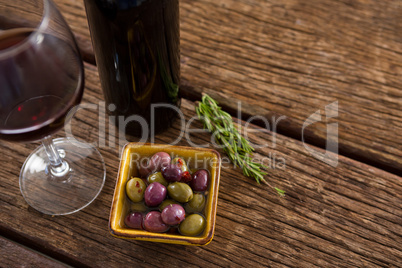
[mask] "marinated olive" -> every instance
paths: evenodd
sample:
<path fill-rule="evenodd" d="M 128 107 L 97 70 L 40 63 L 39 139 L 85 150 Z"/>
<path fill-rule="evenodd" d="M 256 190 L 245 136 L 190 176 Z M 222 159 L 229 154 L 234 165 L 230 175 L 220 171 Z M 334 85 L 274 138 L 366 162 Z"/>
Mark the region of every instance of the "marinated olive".
<path fill-rule="evenodd" d="M 131 203 L 130 209 L 132 210 L 130 211 L 137 212 L 145 212 L 149 209 L 148 208 L 144 203 L 145 202 L 138 202 L 136 203 Z"/>
<path fill-rule="evenodd" d="M 203 191 L 207 190 L 209 181 L 209 172 L 204 169 L 200 169 L 193 174 L 193 177 L 190 183 L 191 188 L 195 191 Z"/>
<path fill-rule="evenodd" d="M 127 195 L 131 201 L 135 202 L 139 202 L 143 200 L 144 196 L 144 192 L 146 188 L 146 186 L 143 180 L 139 178 L 135 177 L 132 177 L 126 184 L 126 191 Z"/>
<path fill-rule="evenodd" d="M 140 177 L 145 178 L 150 172 L 148 168 L 148 163 L 145 164 L 141 162 L 139 164 L 139 173 Z"/>
<path fill-rule="evenodd" d="M 152 232 L 164 232 L 168 230 L 169 226 L 162 221 L 161 213 L 158 211 L 151 211 L 145 216 L 143 224 L 145 230 Z"/>
<path fill-rule="evenodd" d="M 166 192 L 166 187 L 161 184 L 157 182 L 152 182 L 154 183 L 149 184 L 145 191 L 144 198 L 146 205 L 152 207 L 157 206 L 166 198 L 167 190 Z"/>
<path fill-rule="evenodd" d="M 171 162 L 171 158 L 169 154 L 165 152 L 159 152 L 155 154 L 150 158 L 148 169 L 149 167 L 150 172 L 160 171 L 163 167 L 167 166 Z"/>
<path fill-rule="evenodd" d="M 158 182 L 165 186 L 166 188 L 168 185 L 168 183 L 163 176 L 161 172 L 158 172 L 150 174 L 149 175 L 147 178 L 147 181 L 149 184 L 154 182 Z"/>
<path fill-rule="evenodd" d="M 167 206 L 171 204 L 178 204 L 178 202 L 172 199 L 167 199 L 163 201 L 159 206 L 159 210 L 162 211 L 163 211 L 163 209 Z"/>
<path fill-rule="evenodd" d="M 181 223 L 179 227 L 179 232 L 184 235 L 193 236 L 195 236 L 199 234 L 205 229 L 206 223 L 204 217 L 199 214 L 192 214 L 188 216 Z"/>
<path fill-rule="evenodd" d="M 163 176 L 167 181 L 172 182 L 180 181 L 182 174 L 183 173 L 179 166 L 175 164 L 170 164 L 165 167 L 161 169 L 163 170 L 161 171 Z"/>
<path fill-rule="evenodd" d="M 127 227 L 137 229 L 142 229 L 143 220 L 143 216 L 142 213 L 138 212 L 131 212 L 126 216 L 125 221 L 125 223 Z"/>
<path fill-rule="evenodd" d="M 177 204 L 171 204 L 169 205 L 163 209 L 161 215 L 163 222 L 169 225 L 176 225 L 182 222 L 185 218 L 185 211 L 183 207 L 181 205 Z"/>
<path fill-rule="evenodd" d="M 189 171 L 188 167 L 186 163 L 182 158 L 177 157 L 172 160 L 172 164 L 174 164 L 180 167 L 183 173 L 184 172 Z"/>
<path fill-rule="evenodd" d="M 160 171 L 162 167 L 166 166 L 167 165 L 171 162 L 171 158 L 170 155 L 165 152 L 158 152 L 151 157 L 147 163 L 145 163 L 142 161 L 140 162 L 139 169 L 140 176 L 144 177 L 149 176 L 147 175 L 156 171 Z"/>
<path fill-rule="evenodd" d="M 187 202 L 193 198 L 193 192 L 189 185 L 185 183 L 179 182 L 173 182 L 175 183 L 170 183 L 168 187 L 167 188 L 169 196 L 175 200 L 179 202 L 183 203 Z"/>
<path fill-rule="evenodd" d="M 190 236 L 195 236 L 199 235 L 203 232 L 207 225 L 205 217 L 203 213 L 207 202 L 208 193 L 206 192 L 209 186 L 210 176 L 209 172 L 204 169 L 190 169 L 182 157 L 175 157 L 172 161 L 169 154 L 165 152 L 157 152 L 147 162 L 145 157 L 139 167 L 139 173 L 141 178 L 135 177 L 131 178 L 126 184 L 126 193 L 130 201 L 130 211 L 124 219 L 125 225 L 129 228 L 144 229 L 150 232 L 165 232 Z"/>
<path fill-rule="evenodd" d="M 205 206 L 205 198 L 204 194 L 200 193 L 194 193 L 193 197 L 189 202 L 185 204 L 185 209 L 187 213 L 202 212 Z"/>

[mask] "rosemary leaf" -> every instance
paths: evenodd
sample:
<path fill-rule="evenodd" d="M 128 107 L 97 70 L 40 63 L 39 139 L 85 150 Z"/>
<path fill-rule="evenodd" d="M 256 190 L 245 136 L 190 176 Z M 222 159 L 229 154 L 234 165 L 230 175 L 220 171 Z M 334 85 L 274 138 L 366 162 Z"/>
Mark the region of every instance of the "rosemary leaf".
<path fill-rule="evenodd" d="M 217 143 L 223 146 L 223 149 L 235 166 L 239 166 L 242 170 L 245 176 L 254 178 L 259 185 L 262 182 L 266 184 L 276 191 L 280 196 L 284 196 L 285 192 L 277 187 L 272 187 L 263 177 L 268 174 L 262 170 L 269 168 L 261 163 L 254 162 L 252 156 L 254 149 L 246 139 L 239 133 L 237 128 L 235 127 L 231 115 L 221 109 L 216 101 L 206 94 L 204 94 L 202 100 L 196 108 L 196 112 L 199 119 L 203 122 L 204 128 L 208 129 L 212 134 Z"/>

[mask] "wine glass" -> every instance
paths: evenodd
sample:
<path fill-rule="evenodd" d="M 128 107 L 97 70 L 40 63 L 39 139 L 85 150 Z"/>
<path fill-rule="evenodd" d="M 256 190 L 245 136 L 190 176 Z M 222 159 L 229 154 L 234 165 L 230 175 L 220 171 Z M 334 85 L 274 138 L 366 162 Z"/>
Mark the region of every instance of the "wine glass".
<path fill-rule="evenodd" d="M 0 0 L 0 138 L 9 141 L 28 142 L 42 140 L 42 145 L 32 152 L 23 165 L 20 175 L 20 188 L 23 196 L 29 205 L 42 213 L 52 215 L 66 215 L 77 211 L 89 205 L 98 195 L 103 187 L 106 173 L 103 158 L 96 148 L 91 145 L 65 138 L 52 140 L 51 135 L 62 128 L 71 118 L 70 111 L 80 103 L 84 87 L 84 72 L 82 60 L 75 40 L 68 26 L 52 0 Z"/>

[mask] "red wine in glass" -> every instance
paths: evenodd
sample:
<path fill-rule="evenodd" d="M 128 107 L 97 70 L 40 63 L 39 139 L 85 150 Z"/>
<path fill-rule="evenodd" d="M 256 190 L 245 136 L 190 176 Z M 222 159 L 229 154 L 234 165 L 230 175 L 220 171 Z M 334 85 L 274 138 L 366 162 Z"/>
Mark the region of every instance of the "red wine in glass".
<path fill-rule="evenodd" d="M 83 71 L 80 60 L 76 54 L 72 53 L 73 49 L 70 45 L 55 37 L 47 34 L 41 34 L 39 38 L 44 45 L 38 48 L 33 44 L 25 44 L 26 48 L 9 59 L 0 61 L 0 69 L 3 74 L 1 78 L 0 115 L 0 138 L 12 141 L 32 141 L 39 140 L 61 129 L 64 125 L 66 116 L 72 107 L 76 106 L 81 100 L 84 86 Z M 4 31 L 0 38 L 0 50 L 5 50 L 20 43 L 33 34 L 33 29 L 25 28 Z M 56 44 L 63 53 L 53 50 Z M 34 65 L 36 68 L 27 68 Z"/>
<path fill-rule="evenodd" d="M 68 124 L 77 105 L 81 102 L 84 86 L 84 68 L 76 42 L 72 33 L 52 0 L 0 0 L 0 139 L 9 141 L 24 142 L 41 140 L 43 144 L 28 156 L 21 170 L 19 180 L 21 193 L 28 204 L 42 213 L 52 215 L 64 215 L 76 212 L 88 206 L 100 193 L 105 181 L 105 165 L 102 157 L 96 148 L 89 144 L 78 141 L 73 137 L 52 140 L 51 135 Z"/>

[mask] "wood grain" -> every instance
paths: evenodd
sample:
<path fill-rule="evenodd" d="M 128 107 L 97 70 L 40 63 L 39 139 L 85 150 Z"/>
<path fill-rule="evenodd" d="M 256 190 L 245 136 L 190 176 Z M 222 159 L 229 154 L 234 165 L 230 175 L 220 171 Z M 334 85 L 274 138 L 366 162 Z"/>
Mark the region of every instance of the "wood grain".
<path fill-rule="evenodd" d="M 269 122 L 269 130 L 273 130 L 274 121 L 278 122 L 275 131 L 300 140 L 303 132 L 305 141 L 325 149 L 326 142 L 336 142 L 336 136 L 327 136 L 327 121 L 339 124 L 339 153 L 397 174 L 402 174 L 402 83 L 400 77 L 402 73 L 402 21 L 400 17 L 402 6 L 401 1 L 376 1 L 372 0 L 342 1 L 321 0 L 303 1 L 294 0 L 280 1 L 246 0 L 242 1 L 226 0 L 217 2 L 209 0 L 193 1 L 183 0 L 180 4 L 181 19 L 182 95 L 193 100 L 199 99 L 202 93 L 208 93 L 220 102 L 222 106 L 237 116 L 238 102 L 241 102 L 241 117 L 266 128 L 265 120 Z M 86 58 L 92 63 L 89 32 L 82 0 L 56 0 L 59 6 L 78 38 Z M 325 106 L 338 101 L 338 116 L 326 120 Z M 304 121 L 318 109 L 323 119 L 303 129 Z"/>
<path fill-rule="evenodd" d="M 86 64 L 86 86 L 83 103 L 87 108 L 79 110 L 71 122 L 72 132 L 75 138 L 93 143 L 99 147 L 106 161 L 107 177 L 105 185 L 100 195 L 90 206 L 75 214 L 59 217 L 46 216 L 35 211 L 26 204 L 19 190 L 18 179 L 19 171 L 24 160 L 37 144 L 16 144 L 0 141 L 2 168 L 0 172 L 0 234 L 73 266 L 94 267 L 120 267 L 125 266 L 162 267 L 267 267 L 398 267 L 402 256 L 402 197 L 402 178 L 356 161 L 340 156 L 338 166 L 334 168 L 312 157 L 300 142 L 250 125 L 255 131 L 248 134 L 252 142 L 264 146 L 256 151 L 255 158 L 266 163 L 277 161 L 266 178 L 271 184 L 285 190 L 287 194 L 285 198 L 279 197 L 269 188 L 241 175 L 241 170 L 223 162 L 218 205 L 217 222 L 214 239 L 208 246 L 200 247 L 160 244 L 118 239 L 111 236 L 108 230 L 108 219 L 116 178 L 119 161 L 120 144 L 125 140 L 111 127 L 110 132 L 107 115 L 104 124 L 102 109 L 102 98 L 96 67 Z M 181 138 L 177 145 L 210 144 L 210 135 L 186 131 L 190 139 Z M 176 140 L 181 132 L 181 124 L 178 120 L 171 129 L 156 137 L 155 143 L 170 143 Z M 182 99 L 182 109 L 187 123 L 194 115 L 194 102 Z M 198 130 L 203 126 L 195 120 L 189 127 Z"/>
<path fill-rule="evenodd" d="M 55 267 L 53 268 L 62 267 L 67 267 L 59 262 L 51 259 L 44 255 L 34 251 L 28 248 L 18 244 L 5 238 L 0 236 L 0 247 L 1 265 L 4 267 L 50 267 Z"/>
<path fill-rule="evenodd" d="M 237 109 L 237 101 L 241 101 L 244 118 L 260 115 L 272 122 L 272 117 L 287 116 L 276 126 L 279 132 L 300 139 L 302 132 L 303 124 L 310 115 L 319 110 L 324 119 L 306 128 L 304 133 L 307 141 L 322 147 L 332 138 L 326 136 L 325 106 L 337 101 L 339 109 L 337 117 L 329 121 L 339 123 L 339 149 L 341 153 L 401 174 L 402 170 L 402 145 L 400 137 L 402 130 L 402 84 L 399 78 L 402 72 L 402 45 L 399 33 L 402 29 L 400 17 L 402 6 L 400 1 L 385 1 L 381 3 L 374 1 L 244 1 L 225 1 L 221 3 L 208 0 L 190 4 L 183 3 L 182 30 L 183 78 L 189 85 L 189 95 L 208 93 L 232 110 Z"/>

